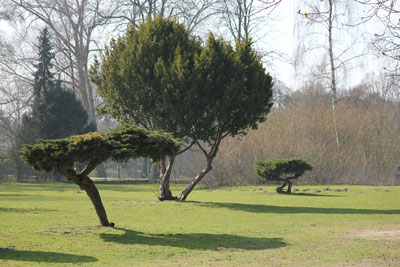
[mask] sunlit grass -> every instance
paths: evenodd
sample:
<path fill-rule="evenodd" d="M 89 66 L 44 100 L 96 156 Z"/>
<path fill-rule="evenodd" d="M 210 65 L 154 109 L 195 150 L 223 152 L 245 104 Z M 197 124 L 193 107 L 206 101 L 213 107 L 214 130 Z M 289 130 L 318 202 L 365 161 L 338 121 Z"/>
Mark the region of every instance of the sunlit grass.
<path fill-rule="evenodd" d="M 99 189 L 110 220 L 116 223 L 116 228 L 99 227 L 97 216 L 86 194 L 73 184 L 55 183 L 51 184 L 0 184 L 0 266 L 27 266 L 49 264 L 67 265 L 71 264 L 115 266 L 148 265 L 152 266 L 203 265 L 248 266 L 280 266 L 284 265 L 299 266 L 352 266 L 400 266 L 400 187 L 349 186 L 347 191 L 334 192 L 346 186 L 335 186 L 324 192 L 325 186 L 299 186 L 300 191 L 292 195 L 276 195 L 272 186 L 249 187 L 228 187 L 217 189 L 195 189 L 186 202 L 161 202 L 157 201 L 158 185 L 137 185 L 99 184 Z M 174 185 L 173 189 L 177 194 L 184 186 Z"/>

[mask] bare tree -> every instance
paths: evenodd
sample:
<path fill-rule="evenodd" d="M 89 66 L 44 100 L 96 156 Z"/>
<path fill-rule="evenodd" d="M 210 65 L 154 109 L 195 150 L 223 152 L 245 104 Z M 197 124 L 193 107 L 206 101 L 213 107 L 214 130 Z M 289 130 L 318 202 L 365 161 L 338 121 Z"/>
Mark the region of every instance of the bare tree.
<path fill-rule="evenodd" d="M 220 3 L 220 12 L 222 20 L 231 37 L 233 38 L 234 42 L 239 42 L 243 40 L 247 40 L 250 38 L 255 38 L 259 39 L 263 38 L 265 34 L 265 25 L 268 25 L 269 21 L 272 20 L 270 14 L 281 1 L 270 1 L 275 4 L 272 6 L 265 6 L 268 1 L 252 0 L 222 0 Z M 268 10 L 268 13 L 266 14 L 260 11 Z M 264 32 L 260 37 L 259 32 Z M 273 8 L 271 11 L 267 9 Z"/>
<path fill-rule="evenodd" d="M 112 31 L 120 32 L 125 30 L 127 25 L 133 25 L 137 27 L 146 20 L 147 17 L 155 18 L 156 16 L 169 17 L 174 17 L 184 24 L 187 30 L 191 33 L 195 32 L 198 28 L 219 13 L 215 5 L 221 0 L 187 0 L 183 1 L 175 0 L 114 0 L 115 5 L 119 7 L 118 12 L 116 12 L 109 18 L 112 18 L 114 22 L 114 30 Z"/>
<path fill-rule="evenodd" d="M 299 9 L 298 14 L 302 16 L 299 27 L 303 26 L 306 30 L 302 33 L 298 28 L 297 33 L 299 43 L 295 65 L 299 66 L 301 62 L 305 61 L 304 55 L 310 52 L 314 52 L 313 56 L 316 57 L 315 50 L 324 51 L 327 58 L 322 58 L 322 63 L 319 67 L 320 71 L 319 73 L 320 77 L 329 81 L 329 87 L 331 94 L 333 120 L 335 132 L 336 146 L 340 148 L 340 141 L 338 129 L 338 124 L 336 112 L 338 99 L 337 95 L 338 87 L 338 78 L 339 70 L 345 68 L 349 62 L 358 57 L 362 56 L 362 52 L 354 55 L 351 50 L 357 44 L 357 39 L 350 39 L 351 35 L 345 29 L 345 25 L 351 17 L 352 7 L 349 1 L 331 0 L 319 1 L 319 4 L 314 1 L 307 1 L 300 4 L 301 6 L 307 8 L 306 12 Z M 307 64 L 311 63 L 306 60 Z M 345 38 L 346 42 L 342 42 Z M 307 3 L 314 2 L 311 4 Z"/>
<path fill-rule="evenodd" d="M 398 17 L 400 13 L 400 5 L 399 1 L 393 0 L 356 0 L 359 4 L 363 5 L 364 15 L 361 19 L 361 23 L 359 24 L 377 20 L 380 22 L 381 28 L 378 32 L 376 32 L 372 43 L 373 47 L 389 60 L 388 64 L 385 68 L 388 74 L 398 76 L 400 75 L 400 26 Z"/>
<path fill-rule="evenodd" d="M 88 113 L 91 122 L 95 122 L 94 96 L 94 92 L 89 79 L 88 68 L 89 55 L 91 51 L 91 46 L 94 40 L 95 31 L 98 27 L 107 25 L 110 15 L 116 12 L 117 7 L 112 6 L 106 0 L 80 0 L 74 1 L 70 0 L 50 1 L 42 0 L 26 1 L 8 0 L 20 14 L 30 24 L 39 21 L 50 29 L 58 41 L 60 52 L 65 56 L 66 66 L 61 69 L 67 78 L 73 90 L 78 93 L 84 106 Z"/>

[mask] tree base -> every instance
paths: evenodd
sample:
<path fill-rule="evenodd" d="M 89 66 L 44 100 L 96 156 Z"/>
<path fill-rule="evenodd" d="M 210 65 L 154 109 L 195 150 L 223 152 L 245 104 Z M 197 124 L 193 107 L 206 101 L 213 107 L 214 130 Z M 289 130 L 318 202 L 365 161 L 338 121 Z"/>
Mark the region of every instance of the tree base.
<path fill-rule="evenodd" d="M 177 197 L 175 197 L 171 195 L 166 195 L 168 196 L 160 196 L 157 198 L 161 201 L 176 200 L 177 200 Z"/>
<path fill-rule="evenodd" d="M 114 229 L 115 224 L 112 222 L 109 223 L 101 226 L 108 227 L 113 227 Z"/>
<path fill-rule="evenodd" d="M 276 188 L 276 192 L 279 194 L 291 194 L 291 192 L 292 182 L 289 180 L 285 180 L 285 181 L 282 186 L 280 186 Z M 284 188 L 287 186 L 288 186 L 287 190 L 285 192 Z"/>

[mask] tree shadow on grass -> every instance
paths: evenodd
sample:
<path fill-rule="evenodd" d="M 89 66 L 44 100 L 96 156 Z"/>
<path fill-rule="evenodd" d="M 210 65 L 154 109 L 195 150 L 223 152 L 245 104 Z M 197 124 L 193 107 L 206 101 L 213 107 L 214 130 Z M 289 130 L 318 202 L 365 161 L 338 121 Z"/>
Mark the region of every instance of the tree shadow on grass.
<path fill-rule="evenodd" d="M 350 214 L 373 215 L 382 214 L 393 215 L 400 214 L 400 209 L 390 210 L 364 209 L 338 208 L 330 208 L 308 207 L 297 207 L 277 206 L 257 204 L 230 203 L 210 202 L 203 202 L 189 201 L 186 203 L 192 203 L 201 206 L 215 208 L 225 208 L 255 213 L 266 213 L 289 214 L 305 213 L 320 214 Z"/>
<path fill-rule="evenodd" d="M 16 250 L 8 248 L 0 248 L 0 260 L 5 260 L 28 261 L 32 262 L 53 263 L 75 263 L 92 262 L 96 262 L 97 260 L 96 258 L 89 256 L 78 255 L 61 253 L 50 252 L 36 251 L 30 251 Z"/>
<path fill-rule="evenodd" d="M 105 242 L 113 242 L 123 244 L 136 244 L 153 246 L 162 246 L 184 248 L 194 250 L 214 250 L 216 251 L 222 248 L 230 249 L 228 248 L 248 250 L 258 250 L 278 248 L 283 247 L 288 245 L 280 238 L 250 237 L 226 234 L 211 234 L 203 233 L 181 234 L 153 234 L 124 229 L 118 229 L 124 231 L 124 235 L 116 234 L 101 233 L 100 236 Z"/>
<path fill-rule="evenodd" d="M 313 193 L 292 193 L 290 194 L 286 194 L 284 195 L 291 196 L 302 196 L 319 197 L 344 197 L 340 195 L 329 195 Z"/>
<path fill-rule="evenodd" d="M 4 212 L 13 213 L 32 213 L 47 212 L 51 212 L 56 211 L 58 210 L 45 209 L 41 209 L 35 208 L 31 209 L 19 208 L 10 208 L 0 207 L 0 213 L 6 213 Z"/>

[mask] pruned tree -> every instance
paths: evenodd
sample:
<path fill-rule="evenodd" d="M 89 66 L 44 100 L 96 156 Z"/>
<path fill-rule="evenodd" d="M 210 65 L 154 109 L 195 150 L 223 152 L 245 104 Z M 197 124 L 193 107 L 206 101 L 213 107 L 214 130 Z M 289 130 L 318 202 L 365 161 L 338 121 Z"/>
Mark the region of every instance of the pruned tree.
<path fill-rule="evenodd" d="M 283 181 L 282 185 L 276 188 L 277 193 L 291 193 L 292 184 L 291 180 L 296 179 L 303 175 L 305 171 L 312 170 L 312 166 L 304 160 L 300 159 L 292 158 L 293 159 L 279 160 L 261 161 L 257 161 L 256 164 L 255 170 L 258 177 L 265 182 L 268 181 Z M 287 185 L 288 187 L 285 192 L 284 189 Z"/>
<path fill-rule="evenodd" d="M 115 130 L 106 133 L 98 132 L 94 132 L 82 135 L 77 135 L 62 139 L 38 140 L 38 143 L 33 145 L 25 145 L 21 152 L 21 158 L 36 171 L 43 172 L 49 172 L 53 169 L 65 176 L 68 180 L 73 182 L 86 192 L 94 206 L 102 226 L 114 226 L 114 223 L 109 222 L 99 193 L 95 185 L 88 175 L 100 164 L 109 159 L 117 161 L 125 161 L 131 158 L 148 157 L 158 161 L 169 155 L 173 155 L 180 149 L 180 143 L 169 134 L 160 132 L 156 132 L 125 125 L 121 125 Z M 85 164 L 85 167 L 80 171 L 73 168 L 75 163 Z"/>
<path fill-rule="evenodd" d="M 177 199 L 184 201 L 194 188 L 212 168 L 212 163 L 216 156 L 223 139 L 228 136 L 232 137 L 245 135 L 249 129 L 256 129 L 259 123 L 264 122 L 272 106 L 272 77 L 266 73 L 259 55 L 253 50 L 251 42 L 247 41 L 237 44 L 236 50 L 222 39 L 215 39 L 211 33 L 206 44 L 196 62 L 199 81 L 198 90 L 205 96 L 201 100 L 194 98 L 190 100 L 188 108 L 197 118 L 192 135 L 195 139 L 198 146 L 205 156 L 206 162 L 206 168 L 200 172 L 189 186 L 182 191 Z"/>
<path fill-rule="evenodd" d="M 197 39 L 189 36 L 183 25 L 158 16 L 155 20 L 149 19 L 137 29 L 133 27 L 128 30 L 125 36 L 111 43 L 105 54 L 102 64 L 93 65 L 92 76 L 100 94 L 105 100 L 105 110 L 118 119 L 131 122 L 149 129 L 160 129 L 170 132 L 175 136 L 183 139 L 187 144 L 180 154 L 196 143 L 204 153 L 208 165 L 195 179 L 192 184 L 177 197 L 183 201 L 197 184 L 212 169 L 212 162 L 216 155 L 222 139 L 229 135 L 233 136 L 245 134 L 247 129 L 257 127 L 257 122 L 263 122 L 272 105 L 272 78 L 266 73 L 258 55 L 252 48 L 250 42 L 239 43 L 236 50 L 228 43 L 210 34 L 206 45 L 202 47 Z M 162 164 L 161 171 L 160 200 L 174 199 L 169 189 L 169 179 L 176 154 L 170 157 L 168 167 Z"/>
<path fill-rule="evenodd" d="M 190 127 L 193 123 L 194 117 L 187 113 L 186 106 L 181 106 L 187 98 L 192 97 L 191 86 L 196 86 L 193 82 L 194 57 L 200 49 L 200 43 L 194 38 L 190 37 L 183 25 L 159 16 L 154 20 L 150 18 L 137 29 L 133 26 L 129 28 L 125 36 L 111 42 L 110 47 L 106 48 L 105 55 L 100 69 L 99 62 L 95 61 L 92 70 L 92 80 L 97 86 L 98 92 L 105 100 L 104 110 L 120 120 L 132 123 L 148 129 L 161 129 L 172 133 L 177 137 L 182 138 L 190 135 Z M 168 167 L 165 162 L 161 162 L 160 169 L 161 177 L 160 200 L 174 199 L 169 189 L 169 182 L 175 155 L 170 155 Z M 193 145 L 195 141 L 186 139 L 185 146 L 179 153 L 183 153 Z"/>

